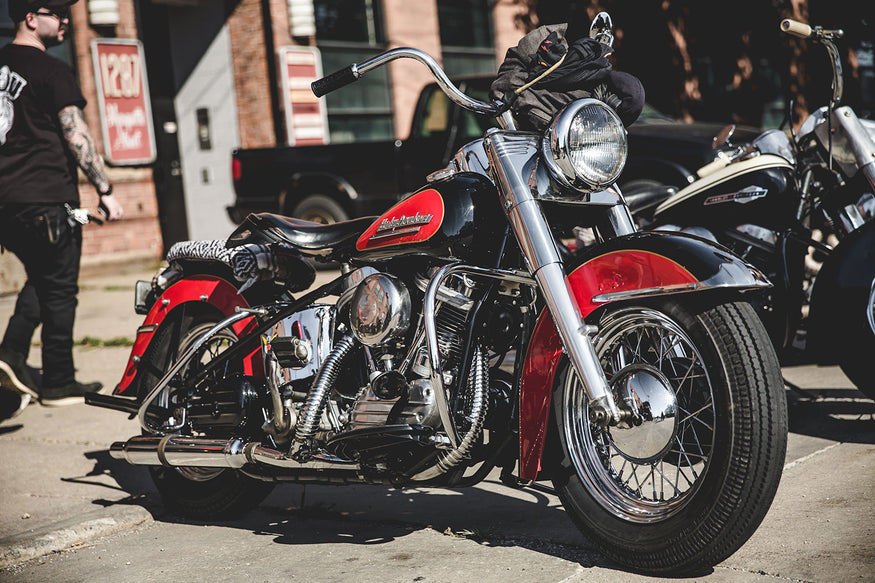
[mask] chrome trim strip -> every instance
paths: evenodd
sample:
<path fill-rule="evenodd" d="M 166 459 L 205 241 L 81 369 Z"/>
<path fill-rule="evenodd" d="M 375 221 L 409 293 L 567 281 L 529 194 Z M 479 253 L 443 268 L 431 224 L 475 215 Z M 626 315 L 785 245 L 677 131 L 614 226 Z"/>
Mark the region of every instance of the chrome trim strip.
<path fill-rule="evenodd" d="M 750 290 L 770 288 L 772 284 L 758 271 L 747 270 L 733 263 L 726 262 L 721 265 L 720 271 L 714 276 L 706 280 L 682 284 L 659 286 L 599 294 L 592 297 L 593 303 L 604 303 L 657 295 L 664 295 L 682 293 L 706 289 L 717 289 L 715 288 Z"/>
<path fill-rule="evenodd" d="M 416 227 L 412 227 L 404 228 L 392 231 L 388 231 L 383 233 L 378 233 L 374 235 L 369 238 L 370 241 L 374 241 L 389 238 L 418 233 L 422 229 L 421 225 Z"/>

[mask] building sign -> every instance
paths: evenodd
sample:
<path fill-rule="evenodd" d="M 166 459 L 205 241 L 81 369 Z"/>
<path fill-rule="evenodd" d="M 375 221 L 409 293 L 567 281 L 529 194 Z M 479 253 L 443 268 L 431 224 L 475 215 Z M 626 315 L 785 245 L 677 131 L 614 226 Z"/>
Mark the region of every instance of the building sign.
<path fill-rule="evenodd" d="M 91 49 L 99 101 L 105 160 L 114 165 L 141 165 L 155 162 L 156 152 L 149 93 L 142 46 L 138 40 L 116 39 L 94 39 L 91 45 Z"/>
<path fill-rule="evenodd" d="M 287 144 L 291 146 L 298 145 L 312 145 L 327 144 L 329 140 L 327 117 L 324 101 L 317 98 L 312 92 L 310 83 L 322 77 L 321 58 L 318 49 L 310 47 L 281 47 L 279 51 L 285 113 Z"/>

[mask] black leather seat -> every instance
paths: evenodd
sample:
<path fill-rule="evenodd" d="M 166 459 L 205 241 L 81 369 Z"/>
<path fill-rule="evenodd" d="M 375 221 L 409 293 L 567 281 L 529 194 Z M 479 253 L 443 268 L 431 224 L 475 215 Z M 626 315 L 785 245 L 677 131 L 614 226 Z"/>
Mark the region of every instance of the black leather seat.
<path fill-rule="evenodd" d="M 322 224 L 270 213 L 258 213 L 248 217 L 254 227 L 273 234 L 285 242 L 301 250 L 306 255 L 328 255 L 338 249 L 354 243 L 358 238 L 377 218 L 376 216 L 362 217 L 346 221 L 327 224 Z"/>

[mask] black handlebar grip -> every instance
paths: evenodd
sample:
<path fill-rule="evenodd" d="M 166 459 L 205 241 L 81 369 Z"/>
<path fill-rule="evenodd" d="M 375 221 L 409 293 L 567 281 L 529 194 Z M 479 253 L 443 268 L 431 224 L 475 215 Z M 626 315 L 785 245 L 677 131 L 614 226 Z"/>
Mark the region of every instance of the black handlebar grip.
<path fill-rule="evenodd" d="M 354 64 L 343 69 L 339 70 L 311 83 L 311 88 L 313 92 L 317 97 L 321 97 L 333 91 L 357 81 L 359 77 L 356 74 Z"/>

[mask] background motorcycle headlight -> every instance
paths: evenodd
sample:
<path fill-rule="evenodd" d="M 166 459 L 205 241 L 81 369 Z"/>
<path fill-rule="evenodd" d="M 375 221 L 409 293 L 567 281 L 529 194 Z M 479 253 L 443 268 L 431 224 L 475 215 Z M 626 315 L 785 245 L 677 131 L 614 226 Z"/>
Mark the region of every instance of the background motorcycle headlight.
<path fill-rule="evenodd" d="M 592 191 L 603 190 L 615 182 L 623 169 L 627 155 L 627 134 L 622 122 L 613 110 L 603 102 L 593 99 L 580 99 L 569 104 L 555 117 L 544 138 L 544 158 L 551 173 L 560 183 L 578 190 Z"/>

